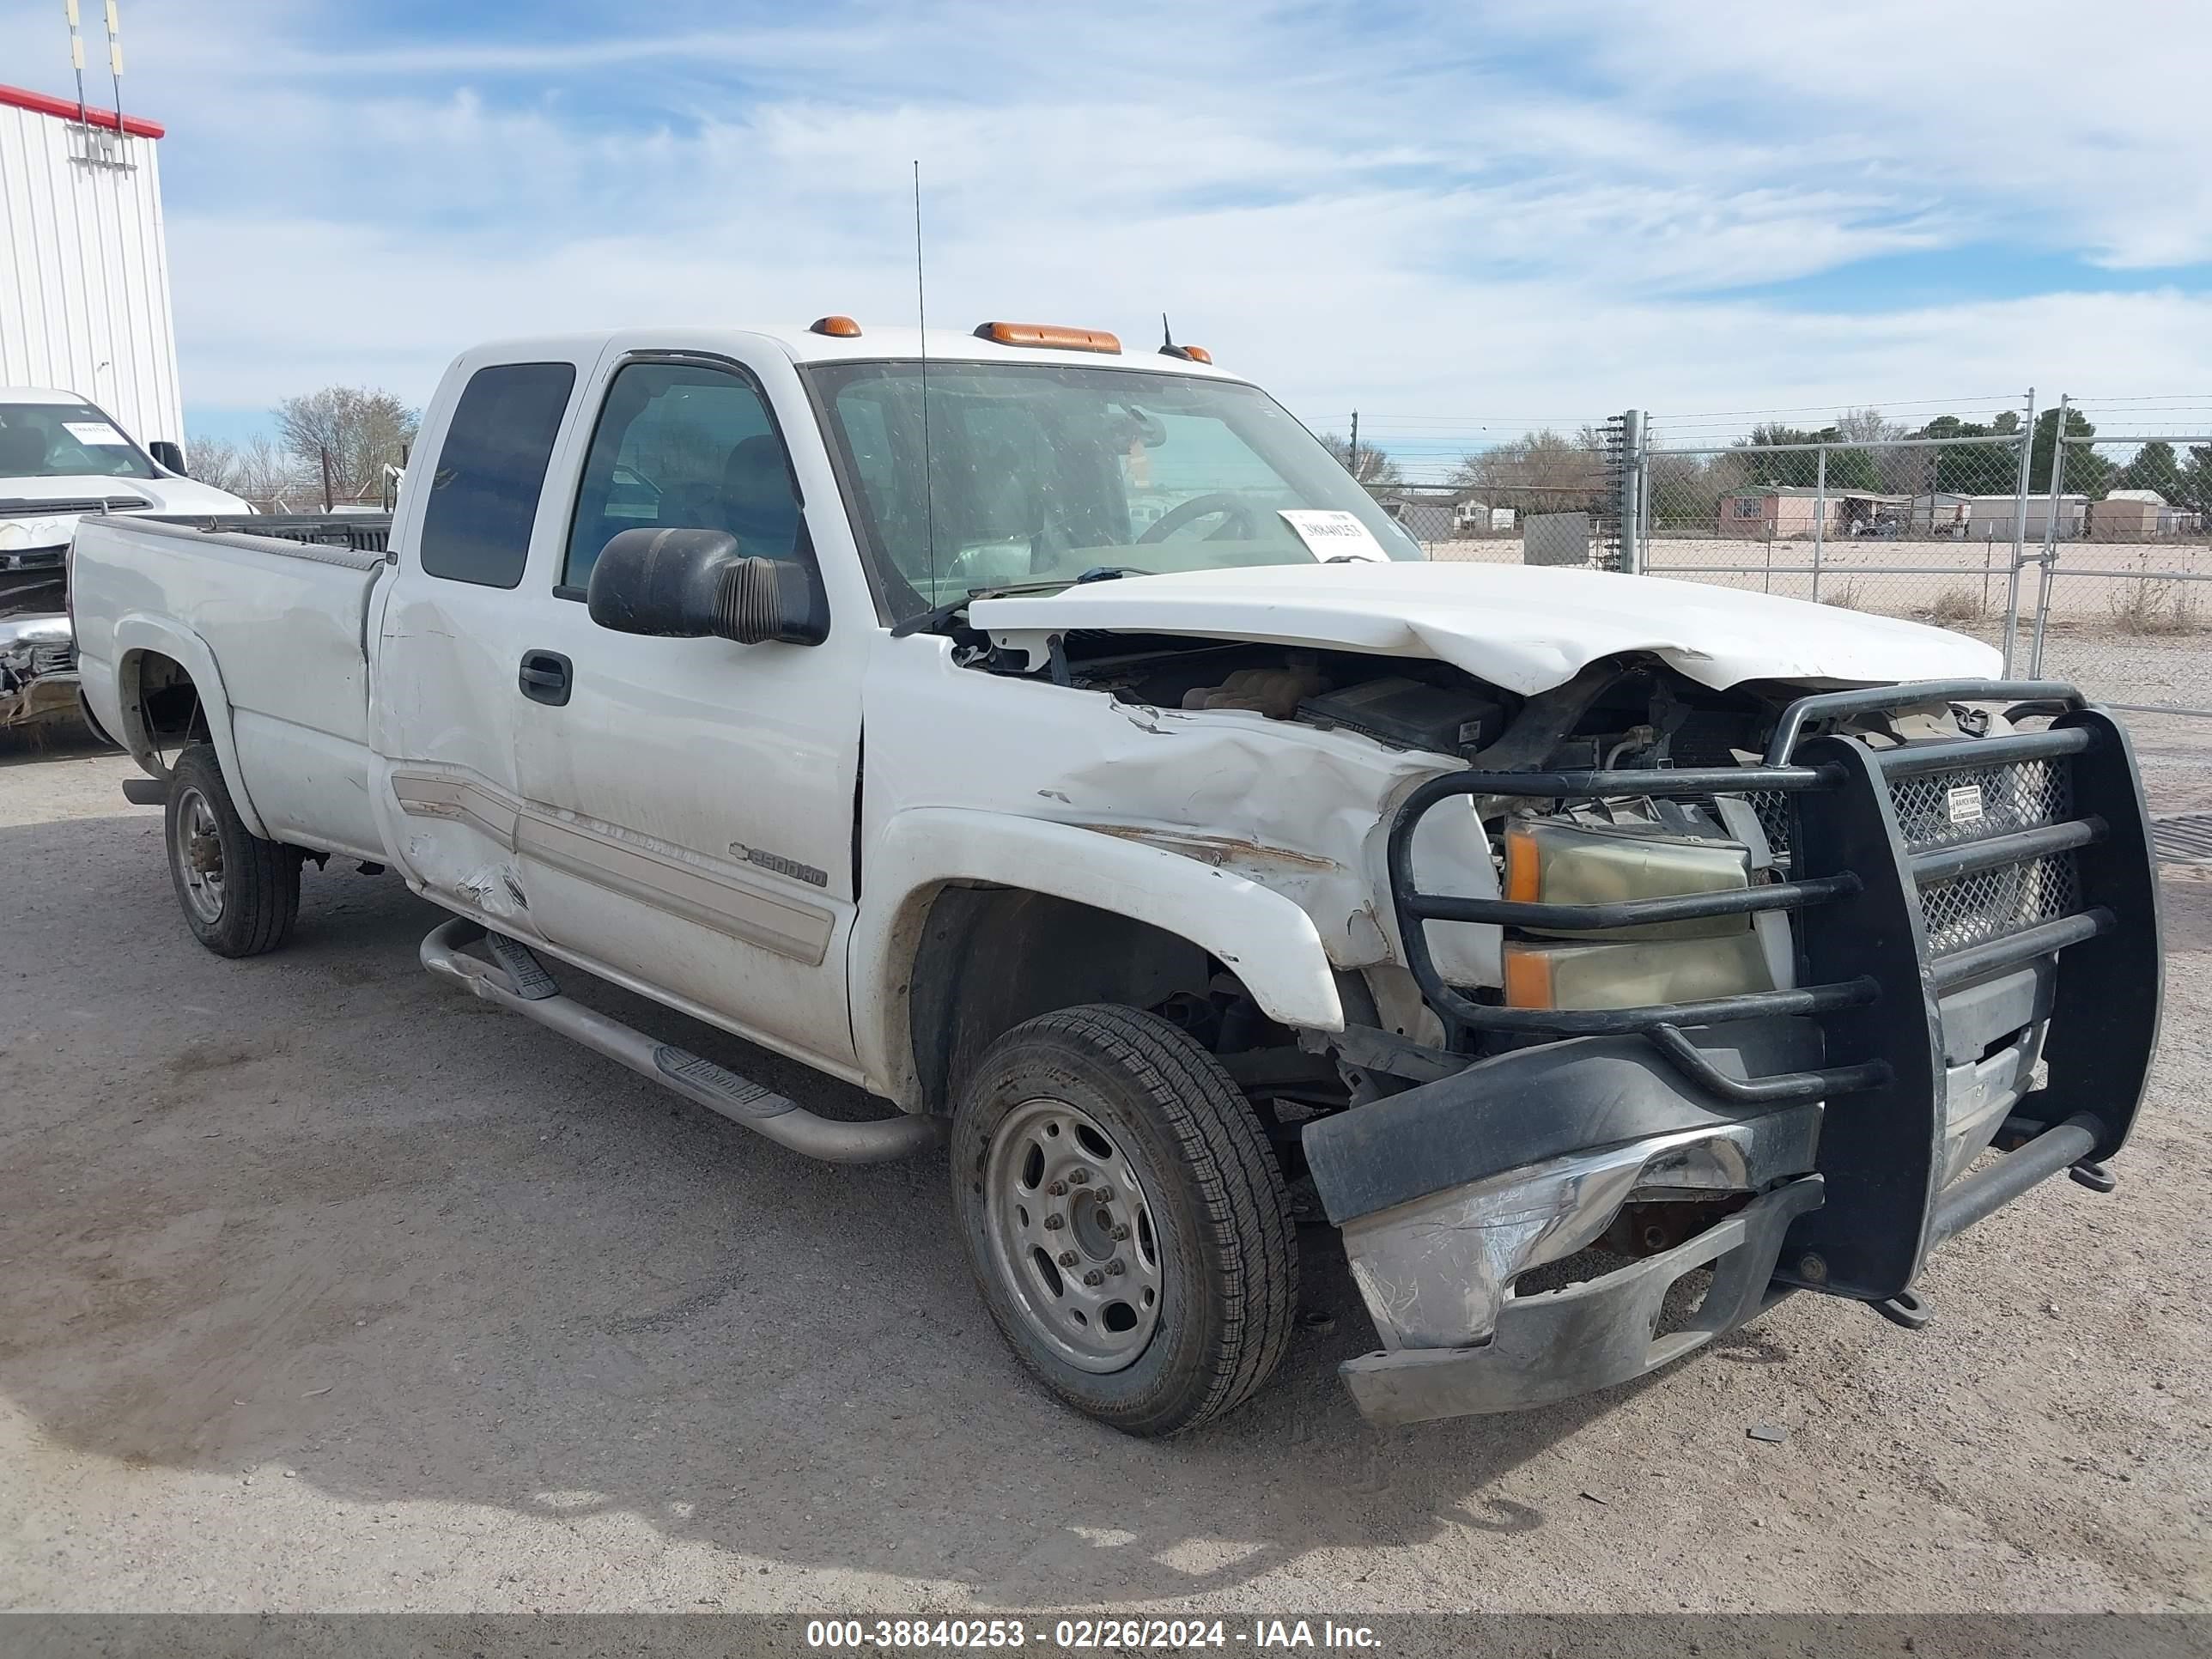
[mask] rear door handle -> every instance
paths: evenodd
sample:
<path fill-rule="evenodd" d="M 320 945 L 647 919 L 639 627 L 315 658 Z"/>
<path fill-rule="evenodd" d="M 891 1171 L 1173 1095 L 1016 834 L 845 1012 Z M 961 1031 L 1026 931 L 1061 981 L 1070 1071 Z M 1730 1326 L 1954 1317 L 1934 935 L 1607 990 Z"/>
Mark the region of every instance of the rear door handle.
<path fill-rule="evenodd" d="M 526 697 L 554 707 L 563 706 L 568 702 L 572 686 L 572 665 L 570 659 L 559 653 L 532 649 L 523 653 L 518 676 L 519 689 Z"/>

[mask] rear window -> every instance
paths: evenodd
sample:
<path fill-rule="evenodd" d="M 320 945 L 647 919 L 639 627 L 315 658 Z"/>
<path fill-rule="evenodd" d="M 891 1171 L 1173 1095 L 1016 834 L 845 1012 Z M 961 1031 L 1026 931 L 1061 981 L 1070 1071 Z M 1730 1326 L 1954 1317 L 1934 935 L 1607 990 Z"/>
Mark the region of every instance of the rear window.
<path fill-rule="evenodd" d="M 510 589 L 520 584 L 551 450 L 574 381 L 575 369 L 567 362 L 497 365 L 477 371 L 463 391 L 436 461 L 420 544 L 422 567 L 430 576 Z"/>

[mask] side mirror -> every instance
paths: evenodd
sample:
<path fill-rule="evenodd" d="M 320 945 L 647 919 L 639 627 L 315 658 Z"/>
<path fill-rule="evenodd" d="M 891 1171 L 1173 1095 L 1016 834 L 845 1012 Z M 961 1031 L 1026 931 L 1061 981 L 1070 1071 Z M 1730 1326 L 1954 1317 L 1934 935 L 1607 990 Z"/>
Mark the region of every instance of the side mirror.
<path fill-rule="evenodd" d="M 619 532 L 608 542 L 592 567 L 586 591 L 587 611 L 595 623 L 616 631 L 661 637 L 720 637 L 747 644 L 773 641 L 814 645 L 827 636 L 806 570 L 794 563 L 741 555 L 737 539 L 726 532 L 680 528 L 639 528 Z"/>
<path fill-rule="evenodd" d="M 159 465 L 171 472 L 183 474 L 186 470 L 186 459 L 183 447 L 173 441 L 158 440 L 150 441 L 147 447 L 151 458 Z"/>

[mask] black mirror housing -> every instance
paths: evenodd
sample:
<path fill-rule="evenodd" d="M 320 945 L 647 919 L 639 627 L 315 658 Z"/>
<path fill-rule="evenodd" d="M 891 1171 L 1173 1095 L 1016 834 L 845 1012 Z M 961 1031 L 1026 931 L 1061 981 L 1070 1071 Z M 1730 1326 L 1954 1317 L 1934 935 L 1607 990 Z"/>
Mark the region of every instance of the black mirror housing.
<path fill-rule="evenodd" d="M 638 528 L 620 532 L 609 540 L 592 567 L 586 591 L 587 611 L 594 623 L 615 631 L 662 637 L 722 637 L 741 643 L 818 644 L 827 635 L 809 573 L 797 563 L 743 556 L 737 539 L 726 532 L 684 528 Z"/>
<path fill-rule="evenodd" d="M 169 471 L 181 475 L 186 471 L 186 459 L 183 448 L 173 441 L 155 440 L 147 446 L 149 455 L 160 465 Z"/>

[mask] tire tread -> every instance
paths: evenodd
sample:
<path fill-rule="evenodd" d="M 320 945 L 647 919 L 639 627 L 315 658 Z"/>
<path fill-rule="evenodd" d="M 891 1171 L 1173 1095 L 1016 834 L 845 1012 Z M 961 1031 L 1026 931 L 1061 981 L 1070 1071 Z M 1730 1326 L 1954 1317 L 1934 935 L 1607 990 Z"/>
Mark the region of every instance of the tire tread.
<path fill-rule="evenodd" d="M 1248 1101 L 1218 1060 L 1182 1030 L 1155 1016 L 1132 1008 L 1103 1004 L 1078 1006 L 1032 1018 L 1000 1041 L 1045 1036 L 1073 1043 L 1119 1071 L 1144 1092 L 1179 1146 L 1185 1166 L 1197 1177 L 1206 1227 L 1220 1265 L 1224 1338 L 1208 1352 L 1208 1374 L 1165 1421 L 1121 1425 L 1136 1432 L 1175 1433 L 1216 1418 L 1249 1399 L 1279 1364 L 1290 1344 L 1297 1304 L 1298 1267 L 1295 1224 L 1279 1168 Z"/>
<path fill-rule="evenodd" d="M 222 920 L 211 927 L 202 925 L 185 906 L 188 924 L 204 946 L 227 957 L 241 958 L 271 951 L 284 943 L 296 918 L 300 896 L 300 856 L 293 848 L 252 836 L 237 813 L 212 744 L 198 742 L 182 751 L 172 772 L 176 784 L 198 788 L 214 807 L 223 837 L 225 906 Z M 165 835 L 173 862 L 173 837 L 165 812 Z M 181 874 L 173 871 L 182 904 Z"/>

